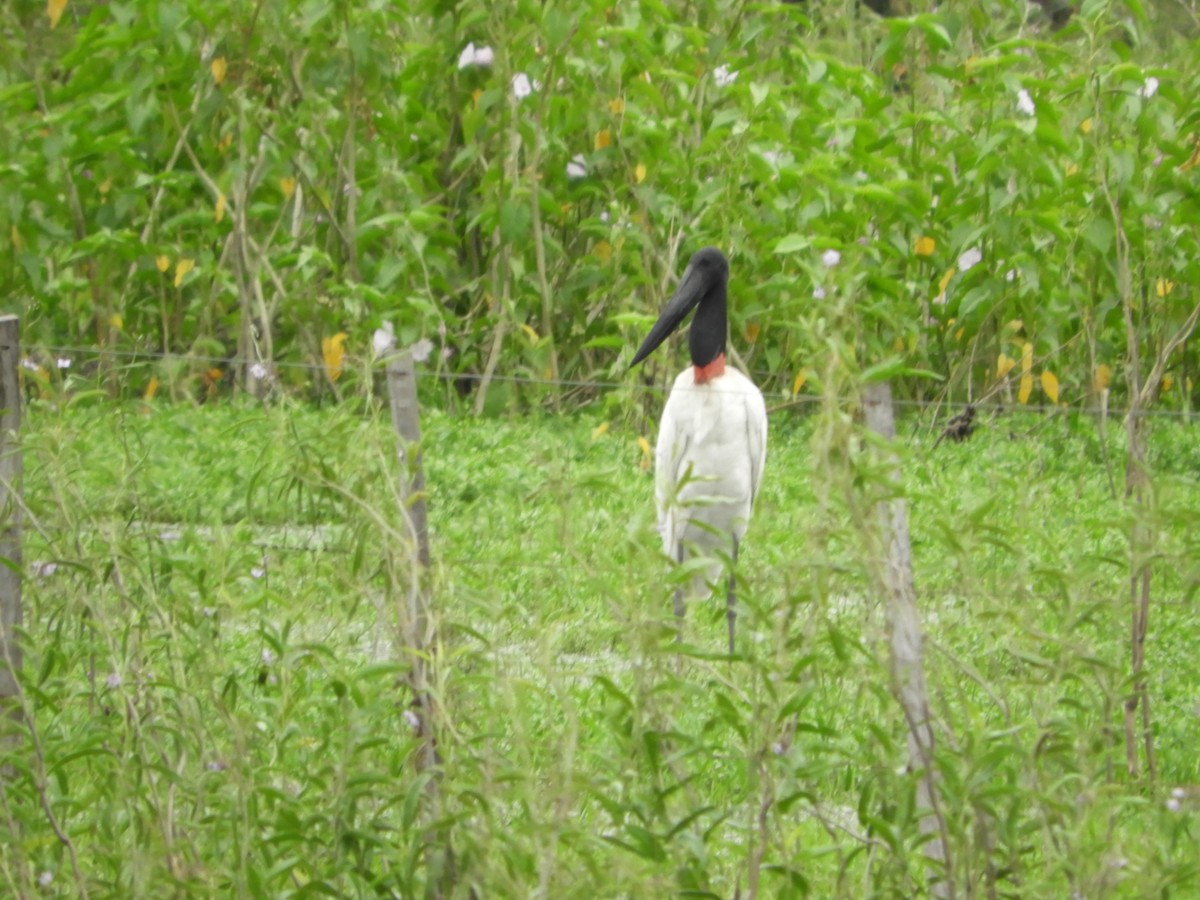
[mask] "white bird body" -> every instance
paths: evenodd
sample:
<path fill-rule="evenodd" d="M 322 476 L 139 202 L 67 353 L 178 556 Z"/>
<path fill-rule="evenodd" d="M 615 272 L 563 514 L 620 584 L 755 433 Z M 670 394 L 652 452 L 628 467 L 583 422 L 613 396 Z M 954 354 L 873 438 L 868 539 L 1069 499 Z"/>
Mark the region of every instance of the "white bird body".
<path fill-rule="evenodd" d="M 708 593 L 701 581 L 716 582 L 723 570 L 722 557 L 733 557 L 733 541 L 740 542 L 745 535 L 766 462 L 767 420 L 765 404 L 760 391 L 743 373 L 728 367 L 722 375 L 697 385 L 694 367 L 689 367 L 676 378 L 662 415 L 656 449 L 656 497 L 659 527 L 665 554 L 680 562 L 680 548 L 713 558 L 706 577 L 698 574 L 693 593 Z"/>

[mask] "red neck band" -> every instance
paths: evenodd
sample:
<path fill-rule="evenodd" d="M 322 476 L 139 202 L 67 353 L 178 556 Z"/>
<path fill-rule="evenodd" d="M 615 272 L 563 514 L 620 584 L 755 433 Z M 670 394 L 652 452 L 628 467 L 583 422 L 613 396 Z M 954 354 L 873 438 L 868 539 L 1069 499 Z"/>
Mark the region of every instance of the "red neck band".
<path fill-rule="evenodd" d="M 719 377 L 725 373 L 725 354 L 721 353 L 711 362 L 704 366 L 693 366 L 694 374 L 694 384 L 700 385 Z"/>

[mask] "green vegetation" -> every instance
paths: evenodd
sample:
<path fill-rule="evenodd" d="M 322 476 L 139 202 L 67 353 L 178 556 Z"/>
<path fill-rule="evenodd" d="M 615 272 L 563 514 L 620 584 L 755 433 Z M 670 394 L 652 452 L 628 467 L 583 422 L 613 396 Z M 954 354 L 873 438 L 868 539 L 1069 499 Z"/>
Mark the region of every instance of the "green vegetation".
<path fill-rule="evenodd" d="M 723 661 L 723 608 L 693 606 L 683 646 L 674 643 L 667 573 L 652 526 L 651 483 L 633 432 L 574 418 L 512 424 L 429 415 L 424 423 L 441 647 L 435 673 L 442 768 L 436 802 L 424 796 L 396 643 L 398 589 L 388 559 L 400 552 L 382 528 L 396 517 L 391 426 L 335 408 L 117 407 L 83 401 L 59 410 L 35 403 L 25 452 L 30 511 L 26 704 L 35 729 L 10 755 L 17 776 L 4 783 L 0 866 L 7 893 L 30 895 L 45 872 L 62 894 L 303 893 L 411 896 L 429 890 L 440 873 L 452 896 L 649 896 L 691 891 L 728 897 L 754 879 L 763 895 L 911 895 L 924 882 L 900 715 L 888 689 L 882 623 L 852 506 L 829 480 L 821 417 L 776 422 L 768 479 L 744 558 L 741 660 Z M 1200 782 L 1193 643 L 1199 505 L 1190 427 L 1165 424 L 1155 433 L 1161 570 L 1149 658 L 1161 784 L 1148 790 L 1124 777 L 1120 707 L 1128 689 L 1123 504 L 1109 496 L 1093 425 L 1085 419 L 1012 416 L 996 419 L 969 443 L 906 455 L 918 573 L 931 648 L 928 671 L 944 739 L 938 756 L 960 885 L 1017 896 L 1186 896 L 1198 886 L 1194 812 L 1166 809 L 1172 787 Z"/>
<path fill-rule="evenodd" d="M 874 509 L 893 492 L 857 416 L 863 384 L 888 379 L 903 404 L 901 447 L 937 741 L 938 810 L 957 897 L 1192 896 L 1200 891 L 1195 829 L 1200 775 L 1194 592 L 1200 581 L 1200 454 L 1192 428 L 1200 270 L 1200 14 L 1192 0 L 1027 3 L 1022 0 L 864 4 L 549 0 L 543 3 L 18 0 L 0 7 L 0 300 L 21 318 L 25 363 L 25 663 L 15 739 L 0 744 L 0 892 L 17 896 L 917 896 L 939 878 L 923 842 L 904 717 L 892 692 Z M 709 243 L 731 255 L 731 349 L 774 405 L 768 473 L 742 560 L 739 654 L 722 656 L 723 609 L 695 604 L 678 643 L 668 597 L 682 578 L 657 552 L 645 440 L 681 351 L 659 354 L 632 377 L 625 363 L 691 251 Z M 418 347 L 438 645 L 430 660 L 439 766 L 422 770 L 410 702 L 409 595 L 415 576 L 374 334 L 391 327 L 398 347 Z M 971 402 L 982 424 L 969 442 L 934 444 L 950 412 Z M 1131 647 L 1131 616 L 1149 620 L 1145 661 Z"/>

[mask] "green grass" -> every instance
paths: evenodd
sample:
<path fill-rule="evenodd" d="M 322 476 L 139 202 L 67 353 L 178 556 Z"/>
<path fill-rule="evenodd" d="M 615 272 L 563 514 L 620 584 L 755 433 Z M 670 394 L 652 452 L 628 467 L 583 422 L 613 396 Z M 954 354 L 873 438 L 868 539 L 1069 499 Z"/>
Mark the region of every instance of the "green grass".
<path fill-rule="evenodd" d="M 768 474 L 743 555 L 739 659 L 723 659 L 724 611 L 717 602 L 692 604 L 680 646 L 669 611 L 673 580 L 653 532 L 652 485 L 634 429 L 584 416 L 510 421 L 460 419 L 428 412 L 423 425 L 440 644 L 435 674 L 442 773 L 435 798 L 416 775 L 400 633 L 405 549 L 385 531 L 399 521 L 393 436 L 385 419 L 305 406 L 117 406 L 81 401 L 61 409 L 33 404 L 26 437 L 27 561 L 58 566 L 26 580 L 25 705 L 33 726 L 13 747 L 0 807 L 0 877 L 10 895 L 156 896 L 174 894 L 416 896 L 440 878 L 451 896 L 729 896 L 756 883 L 762 896 L 889 896 L 919 894 L 929 874 L 914 813 L 903 721 L 889 692 L 884 607 L 874 591 L 861 521 L 880 481 L 862 453 L 823 417 L 773 418 Z M 1193 812 L 1165 808 L 1171 787 L 1200 783 L 1194 642 L 1199 453 L 1190 424 L 1162 421 L 1154 429 L 1156 578 L 1147 654 L 1160 778 L 1152 788 L 1125 776 L 1120 709 L 1128 688 L 1128 504 L 1111 494 L 1094 425 L 1084 417 L 1016 415 L 991 417 L 970 442 L 933 449 L 927 422 L 905 420 L 901 445 L 939 742 L 937 762 L 960 890 L 985 896 L 990 878 L 1000 896 L 1191 896 L 1198 888 Z M 1109 457 L 1120 464 L 1120 429 L 1112 423 Z"/>

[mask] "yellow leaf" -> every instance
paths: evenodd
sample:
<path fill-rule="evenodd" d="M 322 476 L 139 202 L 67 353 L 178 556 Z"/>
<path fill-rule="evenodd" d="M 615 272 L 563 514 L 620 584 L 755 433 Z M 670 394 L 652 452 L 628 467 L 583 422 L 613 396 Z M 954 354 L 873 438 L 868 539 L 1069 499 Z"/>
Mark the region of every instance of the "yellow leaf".
<path fill-rule="evenodd" d="M 68 4 L 68 0 L 48 0 L 47 5 L 47 15 L 50 21 L 50 26 L 53 30 L 57 25 Z"/>
<path fill-rule="evenodd" d="M 345 353 L 344 345 L 348 334 L 340 332 L 331 337 L 322 339 L 322 353 L 326 373 L 331 381 L 336 381 L 340 376 L 342 372 Z"/>
<path fill-rule="evenodd" d="M 223 135 L 218 142 L 217 146 L 219 151 L 225 151 L 231 146 L 233 138 L 232 132 L 228 132 Z"/>
<path fill-rule="evenodd" d="M 147 402 L 153 399 L 159 387 L 159 381 L 157 377 L 152 376 L 145 390 L 143 398 Z"/>
<path fill-rule="evenodd" d="M 1070 163 L 1067 167 L 1065 171 L 1065 176 L 1069 177 L 1073 176 L 1078 173 L 1079 169 L 1078 165 L 1074 163 Z"/>
<path fill-rule="evenodd" d="M 1057 378 L 1050 370 L 1045 370 L 1041 375 L 1040 379 L 1043 390 L 1050 400 L 1052 404 L 1057 404 L 1059 395 L 1059 383 Z"/>
<path fill-rule="evenodd" d="M 997 361 L 997 378 L 1003 378 L 1011 371 L 1017 362 L 1003 352 L 999 354 Z"/>
<path fill-rule="evenodd" d="M 212 60 L 210 67 L 212 76 L 215 84 L 220 85 L 225 78 L 227 70 L 227 63 L 225 57 L 217 57 Z"/>
<path fill-rule="evenodd" d="M 593 249 L 593 253 L 601 262 L 606 263 L 611 259 L 613 251 L 611 244 L 607 240 L 602 240 L 597 242 Z"/>
<path fill-rule="evenodd" d="M 522 323 L 521 329 L 532 342 L 537 342 L 539 339 L 539 335 L 530 325 Z"/>
<path fill-rule="evenodd" d="M 1166 393 L 1170 391 L 1174 384 L 1174 377 L 1169 374 L 1165 374 L 1161 380 L 1160 389 L 1162 393 Z"/>
<path fill-rule="evenodd" d="M 634 169 L 635 182 L 639 184 L 645 180 L 647 173 L 647 168 L 644 164 L 640 163 Z"/>
<path fill-rule="evenodd" d="M 592 438 L 597 439 L 606 434 L 610 427 L 608 422 L 603 422 L 592 431 Z"/>
<path fill-rule="evenodd" d="M 164 255 L 156 257 L 155 263 L 158 270 L 164 273 L 170 268 L 170 260 L 168 256 Z"/>
<path fill-rule="evenodd" d="M 98 187 L 99 191 L 102 195 L 106 195 L 111 189 L 113 181 L 112 177 L 110 176 L 103 181 Z"/>
<path fill-rule="evenodd" d="M 594 140 L 594 150 L 600 150 L 609 147 L 612 142 L 611 133 L 609 129 L 603 129 L 596 133 Z"/>
<path fill-rule="evenodd" d="M 1004 328 L 1011 330 L 1015 333 L 1021 331 L 1023 328 L 1023 321 L 1019 319 L 1014 319 L 1005 324 Z"/>
<path fill-rule="evenodd" d="M 801 370 L 796 376 L 792 388 L 792 394 L 797 395 L 807 381 L 808 375 L 807 370 Z"/>
<path fill-rule="evenodd" d="M 1031 374 L 1026 373 L 1021 377 L 1018 398 L 1021 404 L 1027 404 L 1032 392 L 1033 384 L 1033 379 Z"/>
<path fill-rule="evenodd" d="M 216 200 L 214 214 L 214 220 L 218 223 L 222 221 L 225 215 L 226 207 L 226 198 L 224 194 L 219 192 Z"/>
<path fill-rule="evenodd" d="M 1088 117 L 1081 122 L 1079 127 L 1081 132 L 1086 135 L 1089 134 L 1092 129 L 1092 118 Z"/>
<path fill-rule="evenodd" d="M 914 253 L 919 256 L 927 257 L 932 255 L 936 248 L 936 243 L 933 238 L 926 236 L 919 237 L 914 245 Z"/>
<path fill-rule="evenodd" d="M 23 247 L 23 241 L 15 224 L 10 226 L 10 239 L 14 249 L 20 251 Z"/>
<path fill-rule="evenodd" d="M 478 109 L 480 99 L 483 93 L 481 89 L 476 89 L 472 92 L 473 108 Z"/>
<path fill-rule="evenodd" d="M 943 294 L 946 290 L 949 283 L 956 271 L 956 267 L 950 267 L 944 274 L 939 283 L 939 294 Z"/>
<path fill-rule="evenodd" d="M 625 103 L 623 98 L 616 98 L 609 101 L 608 106 L 611 114 L 615 115 L 619 115 L 623 114 L 625 107 Z"/>
<path fill-rule="evenodd" d="M 1111 380 L 1111 368 L 1106 364 L 1098 364 L 1095 369 L 1093 379 L 1093 389 L 1097 392 L 1105 390 L 1109 387 Z"/>
<path fill-rule="evenodd" d="M 1021 364 L 1022 372 L 1026 374 L 1030 374 L 1032 370 L 1033 358 L 1033 345 L 1027 341 L 1022 347 L 1022 355 Z"/>
<path fill-rule="evenodd" d="M 110 327 L 118 331 L 123 329 L 123 318 L 119 313 L 115 313 L 110 316 L 109 321 Z"/>
<path fill-rule="evenodd" d="M 1175 286 L 1175 282 L 1161 278 L 1156 281 L 1156 295 L 1160 298 L 1165 297 L 1172 293 Z"/>
<path fill-rule="evenodd" d="M 965 327 L 960 327 L 955 333 L 955 340 L 961 341 L 965 332 Z"/>
<path fill-rule="evenodd" d="M 175 287 L 180 287 L 185 277 L 195 266 L 195 261 L 191 259 L 181 259 L 176 263 L 175 270 L 175 274 L 174 283 Z"/>
<path fill-rule="evenodd" d="M 644 470 L 649 469 L 651 460 L 651 445 L 645 437 L 639 436 L 637 440 L 638 445 L 642 453 L 641 459 L 639 463 L 639 467 Z"/>
<path fill-rule="evenodd" d="M 281 177 L 278 182 L 279 188 L 284 197 L 285 201 L 291 199 L 295 191 L 296 185 L 296 180 L 292 177 Z"/>
<path fill-rule="evenodd" d="M 1181 172 L 1186 172 L 1200 165 L 1200 135 L 1192 135 L 1193 145 L 1193 149 L 1189 158 L 1177 168 Z"/>
<path fill-rule="evenodd" d="M 761 327 L 756 323 L 751 322 L 745 325 L 744 334 L 747 342 L 754 343 L 761 332 Z"/>

